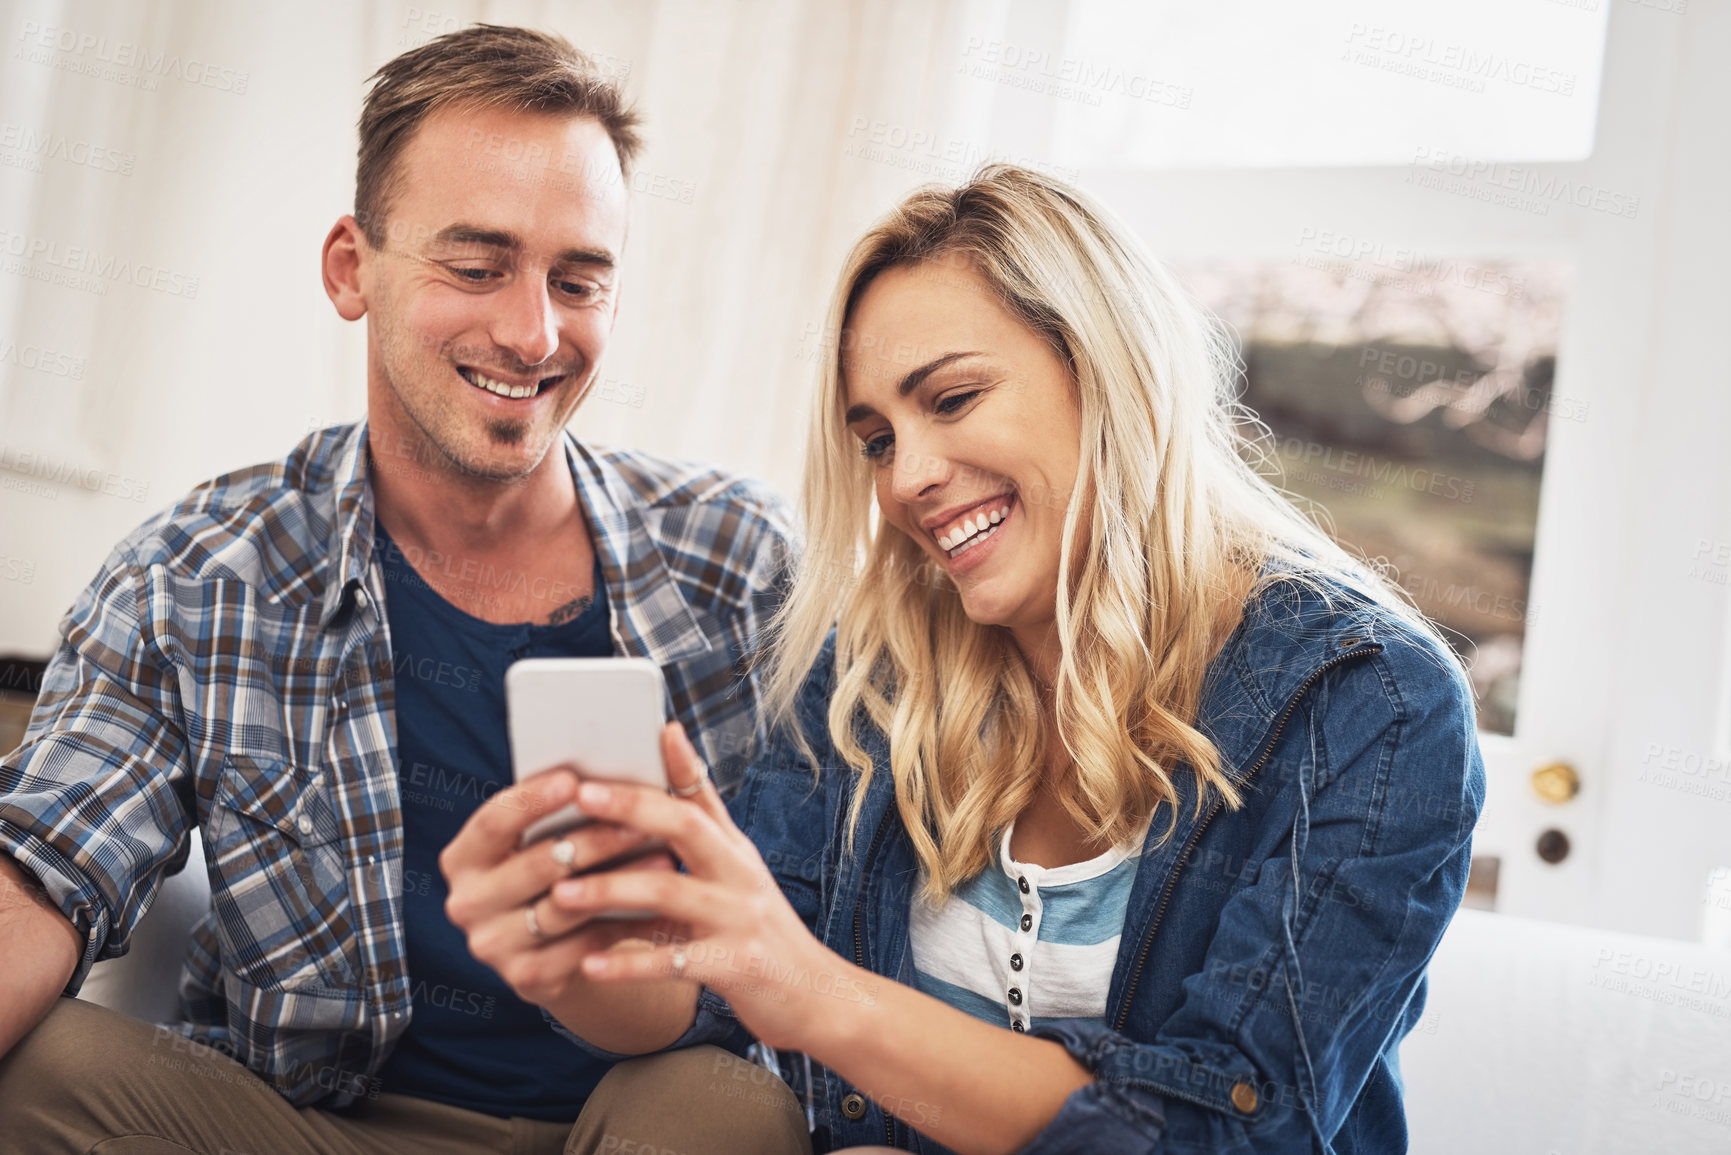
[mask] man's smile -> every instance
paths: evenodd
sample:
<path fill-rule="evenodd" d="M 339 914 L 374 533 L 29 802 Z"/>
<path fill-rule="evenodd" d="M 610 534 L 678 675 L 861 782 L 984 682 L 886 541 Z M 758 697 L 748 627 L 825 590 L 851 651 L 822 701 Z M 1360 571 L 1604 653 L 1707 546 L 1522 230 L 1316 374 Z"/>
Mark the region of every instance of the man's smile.
<path fill-rule="evenodd" d="M 538 378 L 518 378 L 458 364 L 457 371 L 470 385 L 499 397 L 513 400 L 528 399 L 536 397 L 564 381 L 569 374 L 562 374 Z"/>

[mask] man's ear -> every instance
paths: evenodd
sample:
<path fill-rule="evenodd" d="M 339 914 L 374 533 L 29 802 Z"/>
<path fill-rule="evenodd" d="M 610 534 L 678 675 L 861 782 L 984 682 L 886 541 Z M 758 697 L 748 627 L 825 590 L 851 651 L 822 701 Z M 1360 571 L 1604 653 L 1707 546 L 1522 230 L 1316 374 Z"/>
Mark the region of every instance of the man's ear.
<path fill-rule="evenodd" d="M 372 251 L 354 216 L 346 215 L 338 220 L 326 237 L 322 252 L 322 275 L 325 291 L 341 317 L 351 322 L 365 316 L 367 305 L 363 284 L 362 267 L 371 257 Z"/>

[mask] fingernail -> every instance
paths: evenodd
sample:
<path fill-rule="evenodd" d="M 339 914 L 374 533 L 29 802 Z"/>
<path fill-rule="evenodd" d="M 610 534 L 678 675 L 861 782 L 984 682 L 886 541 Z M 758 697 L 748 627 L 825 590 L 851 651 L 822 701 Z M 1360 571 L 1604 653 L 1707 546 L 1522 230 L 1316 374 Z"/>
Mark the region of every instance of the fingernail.
<path fill-rule="evenodd" d="M 546 787 L 545 797 L 548 802 L 556 804 L 569 800 L 572 794 L 572 778 L 568 773 L 556 772 Z"/>
<path fill-rule="evenodd" d="M 582 969 L 588 976 L 601 976 L 607 972 L 609 965 L 609 960 L 603 956 L 597 954 L 586 957 L 582 963 Z"/>
<path fill-rule="evenodd" d="M 581 879 L 566 879 L 554 885 L 553 894 L 556 901 L 576 903 L 581 901 L 587 889 L 585 881 Z"/>
<path fill-rule="evenodd" d="M 605 806 L 612 800 L 613 792 L 611 788 L 603 784 L 595 782 L 584 782 L 578 790 L 578 800 L 581 805 L 587 807 L 600 807 Z"/>

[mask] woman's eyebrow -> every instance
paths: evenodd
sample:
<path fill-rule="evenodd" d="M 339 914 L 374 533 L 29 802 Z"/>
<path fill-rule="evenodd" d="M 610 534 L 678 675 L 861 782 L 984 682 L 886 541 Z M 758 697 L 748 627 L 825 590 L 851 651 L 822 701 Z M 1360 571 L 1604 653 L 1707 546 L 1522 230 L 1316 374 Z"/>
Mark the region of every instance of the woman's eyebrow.
<path fill-rule="evenodd" d="M 945 354 L 931 360 L 906 374 L 897 385 L 897 397 L 905 397 L 934 373 L 956 361 L 982 355 L 980 351 L 958 351 Z M 870 406 L 862 403 L 850 407 L 844 415 L 844 424 L 851 424 L 866 417 L 875 415 L 876 411 Z"/>

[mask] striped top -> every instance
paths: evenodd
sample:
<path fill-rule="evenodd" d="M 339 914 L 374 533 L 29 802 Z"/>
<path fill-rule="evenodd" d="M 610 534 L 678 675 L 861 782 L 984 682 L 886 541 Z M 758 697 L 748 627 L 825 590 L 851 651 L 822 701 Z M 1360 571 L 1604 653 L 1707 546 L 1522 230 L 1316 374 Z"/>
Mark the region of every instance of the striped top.
<path fill-rule="evenodd" d="M 940 908 L 914 899 L 910 934 L 918 989 L 976 1017 L 1021 1032 L 1055 1019 L 1103 1019 L 1129 898 L 1147 831 L 1146 824 L 1134 838 L 1090 860 L 1052 868 L 1017 862 L 1009 852 L 1013 825 L 1002 836 L 998 864 L 956 888 Z"/>

